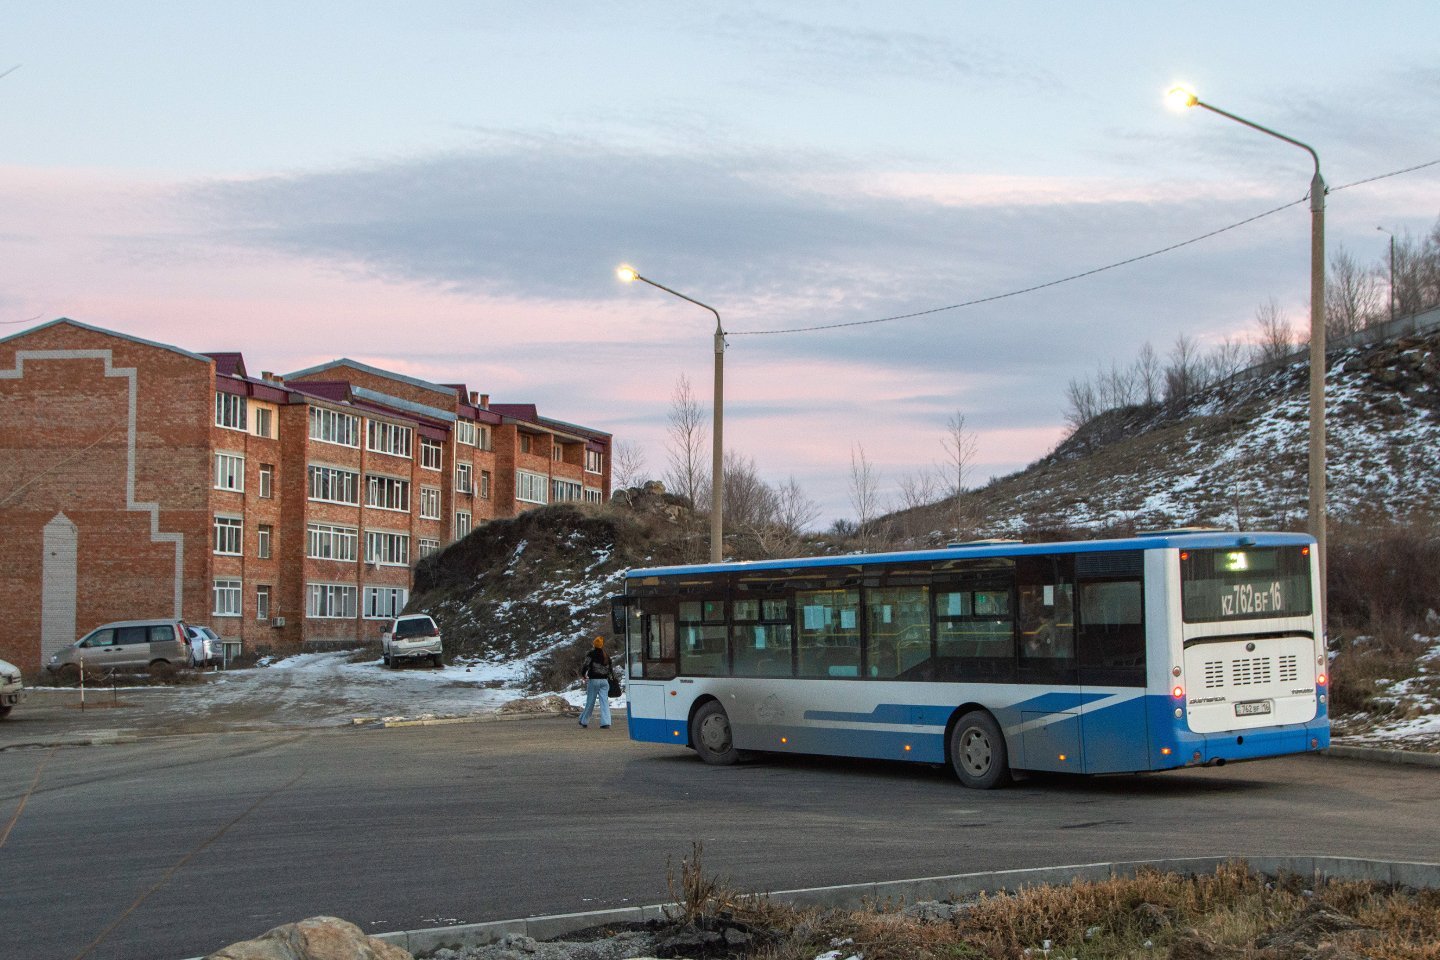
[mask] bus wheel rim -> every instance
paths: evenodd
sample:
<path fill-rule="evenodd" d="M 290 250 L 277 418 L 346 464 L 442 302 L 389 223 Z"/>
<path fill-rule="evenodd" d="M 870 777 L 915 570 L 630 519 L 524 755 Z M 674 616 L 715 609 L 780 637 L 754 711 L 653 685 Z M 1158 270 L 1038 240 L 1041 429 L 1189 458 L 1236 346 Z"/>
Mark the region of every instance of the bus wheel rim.
<path fill-rule="evenodd" d="M 992 758 L 992 751 L 987 736 L 981 731 L 972 729 L 966 731 L 962 738 L 961 749 L 962 762 L 966 769 L 973 774 L 978 775 L 983 774 L 989 770 Z"/>
<path fill-rule="evenodd" d="M 728 723 L 723 716 L 710 716 L 705 719 L 701 726 L 701 741 L 709 749 L 715 752 L 722 752 L 728 749 L 730 744 L 730 735 Z"/>

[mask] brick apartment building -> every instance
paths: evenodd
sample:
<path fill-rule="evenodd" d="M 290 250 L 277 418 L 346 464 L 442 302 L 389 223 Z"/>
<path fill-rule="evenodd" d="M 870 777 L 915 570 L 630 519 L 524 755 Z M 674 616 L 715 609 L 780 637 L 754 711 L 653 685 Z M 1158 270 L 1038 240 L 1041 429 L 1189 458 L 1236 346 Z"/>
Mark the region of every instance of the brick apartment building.
<path fill-rule="evenodd" d="M 31 671 L 94 626 L 117 618 L 176 617 L 205 624 L 247 648 L 296 649 L 306 643 L 371 640 L 408 601 L 414 563 L 485 522 L 556 500 L 602 503 L 610 496 L 610 435 L 541 416 L 532 404 L 495 404 L 462 384 L 437 384 L 344 359 L 290 374 L 250 376 L 239 353 L 199 353 L 61 319 L 0 340 L 0 588 L 6 597 L 7 629 L 0 637 L 0 657 Z"/>

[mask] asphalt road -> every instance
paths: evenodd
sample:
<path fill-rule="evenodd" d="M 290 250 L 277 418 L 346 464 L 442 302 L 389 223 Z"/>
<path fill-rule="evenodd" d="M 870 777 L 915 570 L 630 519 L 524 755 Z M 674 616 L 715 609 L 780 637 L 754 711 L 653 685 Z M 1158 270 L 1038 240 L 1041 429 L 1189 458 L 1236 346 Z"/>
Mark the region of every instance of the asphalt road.
<path fill-rule="evenodd" d="M 128 745 L 0 750 L 0 851 L 0 922 L 7 957 L 181 960 L 311 914 L 338 915 L 376 932 L 655 902 L 667 899 L 666 872 L 701 841 L 704 873 L 723 875 L 741 889 L 766 890 L 1072 863 L 1195 855 L 1332 855 L 1440 862 L 1439 771 L 1310 756 L 1178 773 L 1089 779 L 1047 778 L 992 792 L 965 791 L 944 771 L 910 765 L 786 757 L 726 768 L 706 767 L 684 749 L 629 742 L 622 729 L 583 731 L 566 718 L 429 727 L 269 731 L 144 740 Z"/>

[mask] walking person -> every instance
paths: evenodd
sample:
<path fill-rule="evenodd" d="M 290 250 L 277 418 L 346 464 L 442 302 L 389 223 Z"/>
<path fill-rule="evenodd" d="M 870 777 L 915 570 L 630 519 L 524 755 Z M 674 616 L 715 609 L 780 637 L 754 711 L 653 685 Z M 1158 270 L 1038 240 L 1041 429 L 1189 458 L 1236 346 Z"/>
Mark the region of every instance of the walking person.
<path fill-rule="evenodd" d="M 600 710 L 601 729 L 610 729 L 612 720 L 609 702 L 609 690 L 612 665 L 611 660 L 605 651 L 603 637 L 596 637 L 591 650 L 587 652 L 581 666 L 580 676 L 586 685 L 586 702 L 579 719 L 579 725 L 583 728 L 587 728 L 595 705 L 598 698 Z"/>

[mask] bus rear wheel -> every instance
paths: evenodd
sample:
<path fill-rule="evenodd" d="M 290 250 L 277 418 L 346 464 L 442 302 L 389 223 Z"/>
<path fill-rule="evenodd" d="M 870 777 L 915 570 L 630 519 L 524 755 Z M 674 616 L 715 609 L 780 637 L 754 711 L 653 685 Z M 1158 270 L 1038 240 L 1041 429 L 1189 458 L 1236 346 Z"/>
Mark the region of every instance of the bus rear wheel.
<path fill-rule="evenodd" d="M 982 711 L 972 711 L 961 718 L 952 731 L 950 743 L 951 764 L 957 776 L 966 787 L 978 789 L 990 789 L 1006 785 L 1011 779 L 1008 763 L 1008 753 L 1002 731 L 991 715 Z"/>
<path fill-rule="evenodd" d="M 736 763 L 741 755 L 734 747 L 731 727 L 726 712 L 719 702 L 712 700 L 701 706 L 692 718 L 690 732 L 691 743 L 702 760 L 708 764 L 727 765 Z"/>

